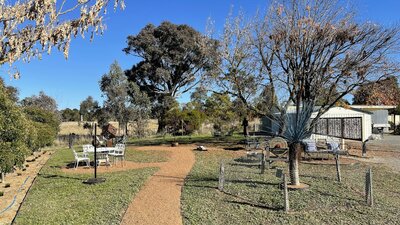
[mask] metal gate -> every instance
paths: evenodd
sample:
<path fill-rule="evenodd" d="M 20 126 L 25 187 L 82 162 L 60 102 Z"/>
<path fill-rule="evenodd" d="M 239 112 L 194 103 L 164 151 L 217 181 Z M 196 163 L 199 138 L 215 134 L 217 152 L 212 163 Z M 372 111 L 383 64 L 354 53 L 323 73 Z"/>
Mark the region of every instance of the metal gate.
<path fill-rule="evenodd" d="M 358 140 L 362 140 L 362 117 L 346 117 L 344 118 L 320 118 L 317 123 L 313 129 L 314 133 L 316 134 L 342 138 L 347 139 Z"/>

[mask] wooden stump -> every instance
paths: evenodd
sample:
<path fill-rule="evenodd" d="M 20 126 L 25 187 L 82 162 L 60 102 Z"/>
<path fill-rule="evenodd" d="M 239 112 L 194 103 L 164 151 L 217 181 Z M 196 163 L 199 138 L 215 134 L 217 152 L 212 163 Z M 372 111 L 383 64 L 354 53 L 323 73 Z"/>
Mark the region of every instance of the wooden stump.
<path fill-rule="evenodd" d="M 340 165 L 339 158 L 339 154 L 336 154 L 335 156 L 336 166 L 337 178 L 338 182 L 341 182 L 341 176 Z"/>
<path fill-rule="evenodd" d="M 224 164 L 222 161 L 220 165 L 219 179 L 218 190 L 222 192 L 224 187 L 225 178 L 224 174 L 225 176 L 225 171 Z"/>
<path fill-rule="evenodd" d="M 284 197 L 284 201 L 285 207 L 284 205 L 285 212 L 289 212 L 290 208 L 289 202 L 288 189 L 287 182 L 287 178 L 285 174 L 283 174 L 283 181 Z"/>
<path fill-rule="evenodd" d="M 372 177 L 372 170 L 373 169 L 369 168 L 366 173 L 365 190 L 365 198 L 367 205 L 371 206 L 372 208 L 373 204 L 373 194 Z"/>

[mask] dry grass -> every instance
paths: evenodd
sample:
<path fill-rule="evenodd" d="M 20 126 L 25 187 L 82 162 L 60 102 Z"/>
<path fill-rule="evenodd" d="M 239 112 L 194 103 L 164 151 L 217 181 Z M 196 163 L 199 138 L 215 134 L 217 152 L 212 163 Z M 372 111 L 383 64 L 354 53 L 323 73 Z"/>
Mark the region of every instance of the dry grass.
<path fill-rule="evenodd" d="M 90 134 L 90 130 L 88 129 L 83 129 L 83 124 L 86 122 L 62 122 L 60 126 L 60 130 L 59 135 L 67 135 L 71 133 L 74 133 L 78 135 L 85 135 Z M 149 120 L 147 129 L 151 132 L 149 133 L 155 133 L 157 130 L 158 125 L 157 120 Z M 118 122 L 110 122 L 112 125 L 118 128 Z M 129 126 L 128 129 L 129 132 L 132 132 L 132 126 Z"/>

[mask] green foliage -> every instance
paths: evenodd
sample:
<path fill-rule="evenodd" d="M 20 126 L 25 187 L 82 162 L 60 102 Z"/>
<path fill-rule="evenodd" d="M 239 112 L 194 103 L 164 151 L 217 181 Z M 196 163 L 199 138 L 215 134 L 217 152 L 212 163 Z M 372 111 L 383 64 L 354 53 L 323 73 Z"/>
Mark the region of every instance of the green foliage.
<path fill-rule="evenodd" d="M 31 134 L 31 138 L 36 137 L 36 143 L 30 143 L 31 147 L 35 148 L 31 150 L 36 150 L 43 147 L 52 145 L 59 131 L 60 121 L 57 114 L 55 112 L 47 110 L 33 106 L 28 106 L 23 108 L 27 118 L 28 118 L 33 122 L 31 122 L 36 131 L 36 134 Z"/>
<path fill-rule="evenodd" d="M 42 109 L 48 111 L 55 112 L 57 109 L 57 104 L 54 98 L 51 97 L 47 95 L 42 91 L 40 91 L 38 96 L 34 95 L 30 97 L 27 97 L 22 100 L 21 101 L 21 105 L 25 107 L 34 107 Z"/>
<path fill-rule="evenodd" d="M 114 62 L 110 67 L 109 73 L 103 75 L 100 81 L 100 88 L 106 98 L 103 105 L 102 112 L 103 117 L 98 117 L 100 124 L 100 119 L 105 120 L 111 117 L 115 118 L 119 123 L 119 127 L 125 127 L 128 122 L 135 121 L 137 134 L 139 136 L 143 135 L 144 131 L 143 130 L 146 124 L 145 122 L 149 117 L 151 106 L 150 101 L 146 93 L 141 91 L 139 87 L 134 83 L 129 83 L 124 73 L 118 63 Z"/>
<path fill-rule="evenodd" d="M 80 114 L 78 109 L 73 109 L 67 108 L 65 109 L 60 111 L 61 115 L 61 118 L 63 122 L 76 121 L 80 121 Z"/>
<path fill-rule="evenodd" d="M 28 146 L 29 138 L 29 134 L 26 128 L 29 123 L 24 114 L 10 97 L 6 90 L 2 81 L 0 81 L 0 112 L 1 110 L 0 119 L 0 170 L 3 172 L 10 172 L 13 168 L 14 165 L 21 166 L 25 159 L 25 157 L 29 152 Z"/>
<path fill-rule="evenodd" d="M 206 100 L 205 104 L 206 114 L 208 118 L 214 125 L 214 130 L 226 133 L 235 129 L 235 123 L 238 118 L 233 109 L 234 106 L 228 94 L 220 94 L 214 93 Z"/>
<path fill-rule="evenodd" d="M 100 107 L 98 102 L 94 100 L 92 96 L 88 96 L 87 98 L 80 103 L 80 107 L 79 112 L 83 117 L 84 120 L 87 121 L 92 121 L 95 119 L 97 111 L 98 111 Z"/>
<path fill-rule="evenodd" d="M 185 134 L 193 134 L 197 129 L 198 131 L 205 120 L 205 114 L 201 111 L 195 108 L 190 108 L 186 107 L 182 109 L 178 107 L 174 107 L 174 108 L 168 111 L 166 115 L 166 122 L 167 126 L 171 128 L 172 133 L 175 133 L 182 132 Z M 183 127 L 183 132 L 182 130 Z"/>

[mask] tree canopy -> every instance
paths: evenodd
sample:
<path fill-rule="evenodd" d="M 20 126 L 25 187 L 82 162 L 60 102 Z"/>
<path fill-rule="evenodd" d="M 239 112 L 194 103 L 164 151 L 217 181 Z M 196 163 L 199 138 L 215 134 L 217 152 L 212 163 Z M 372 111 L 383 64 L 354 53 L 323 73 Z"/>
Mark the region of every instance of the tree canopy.
<path fill-rule="evenodd" d="M 95 119 L 97 111 L 100 109 L 98 101 L 94 100 L 92 96 L 88 96 L 87 98 L 80 103 L 80 107 L 79 111 L 85 121 L 92 121 Z"/>
<path fill-rule="evenodd" d="M 397 79 L 394 75 L 385 79 L 375 82 L 365 84 L 358 88 L 354 95 L 353 104 L 377 105 L 392 105 L 396 106 L 400 104 L 400 90 Z"/>
<path fill-rule="evenodd" d="M 163 22 L 157 27 L 150 23 L 146 26 L 136 35 L 129 36 L 127 41 L 129 45 L 123 50 L 128 54 L 141 58 L 140 62 L 134 65 L 131 69 L 126 71 L 126 75 L 130 81 L 138 85 L 142 91 L 146 92 L 150 98 L 160 104 L 155 108 L 161 111 L 161 117 L 171 107 L 169 98 L 174 98 L 180 94 L 187 92 L 193 87 L 197 85 L 200 79 L 203 75 L 212 71 L 216 62 L 215 51 L 216 41 L 206 37 L 188 25 L 178 25 L 168 22 Z M 162 129 L 165 124 L 160 117 L 159 123 Z"/>
<path fill-rule="evenodd" d="M 32 95 L 31 97 L 27 97 L 21 100 L 21 105 L 25 107 L 35 107 L 52 112 L 56 112 L 57 110 L 57 103 L 55 99 L 47 95 L 42 91 L 41 92 L 40 90 L 39 95 Z"/>

